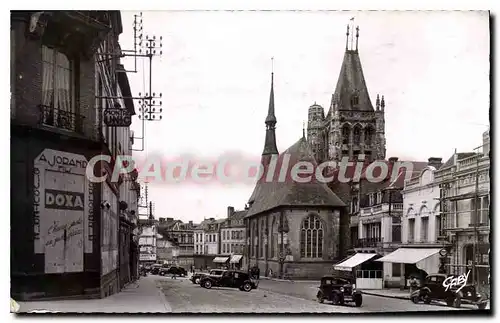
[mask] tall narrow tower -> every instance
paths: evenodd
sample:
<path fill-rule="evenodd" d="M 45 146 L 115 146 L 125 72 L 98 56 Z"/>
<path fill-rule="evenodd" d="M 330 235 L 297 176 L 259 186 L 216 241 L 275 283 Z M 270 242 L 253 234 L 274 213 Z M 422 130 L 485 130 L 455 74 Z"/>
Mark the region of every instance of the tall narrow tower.
<path fill-rule="evenodd" d="M 327 118 L 324 124 L 324 130 L 330 142 L 325 142 L 325 149 L 328 153 L 328 159 L 339 160 L 347 155 L 350 159 L 357 159 L 360 154 L 365 154 L 365 160 L 385 159 L 385 128 L 384 113 L 385 101 L 377 99 L 376 109 L 373 107 L 366 84 L 358 50 L 359 27 L 351 26 L 351 32 L 356 31 L 356 39 L 349 34 L 349 25 L 347 29 L 346 47 L 340 73 L 330 106 Z"/>

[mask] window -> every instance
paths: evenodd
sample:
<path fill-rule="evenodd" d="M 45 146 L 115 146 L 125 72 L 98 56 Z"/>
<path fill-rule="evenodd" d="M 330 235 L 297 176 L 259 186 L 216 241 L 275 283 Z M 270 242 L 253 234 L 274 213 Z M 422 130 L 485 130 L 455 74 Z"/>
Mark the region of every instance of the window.
<path fill-rule="evenodd" d="M 369 206 L 371 206 L 375 204 L 374 201 L 374 194 L 369 194 Z"/>
<path fill-rule="evenodd" d="M 270 257 L 273 258 L 275 257 L 275 248 L 276 238 L 275 234 L 276 218 L 273 217 L 272 223 L 271 226 L 271 233 L 270 242 L 271 248 L 270 253 Z"/>
<path fill-rule="evenodd" d="M 479 223 L 486 225 L 489 225 L 489 197 L 487 196 L 485 196 L 481 199 L 482 203 L 481 202 L 480 216 Z"/>
<path fill-rule="evenodd" d="M 353 142 L 355 145 L 359 145 L 361 141 L 361 128 L 359 126 L 355 126 L 353 130 Z"/>
<path fill-rule="evenodd" d="M 349 124 L 348 126 L 347 124 L 342 127 L 342 144 L 346 144 L 347 146 L 349 143 L 350 131 Z"/>
<path fill-rule="evenodd" d="M 357 95 L 353 95 L 351 98 L 351 106 L 354 107 L 358 105 L 359 103 L 359 97 Z"/>
<path fill-rule="evenodd" d="M 427 217 L 422 217 L 421 220 L 421 242 L 427 242 L 428 240 L 428 236 L 429 218 Z"/>
<path fill-rule="evenodd" d="M 43 77 L 42 78 L 42 104 L 45 108 L 43 114 L 43 123 L 49 125 L 64 128 L 68 130 L 76 130 L 77 123 L 74 113 L 75 113 L 73 64 L 66 55 L 46 46 L 42 46 Z"/>
<path fill-rule="evenodd" d="M 323 240 L 323 225 L 319 217 L 314 214 L 310 214 L 303 220 L 301 228 L 301 258 L 322 258 Z"/>
<path fill-rule="evenodd" d="M 222 236 L 223 240 L 226 240 L 226 231 L 221 232 L 223 233 L 223 238 Z"/>
<path fill-rule="evenodd" d="M 358 201 L 357 197 L 353 197 L 351 205 L 351 213 L 356 213 L 358 210 Z"/>
<path fill-rule="evenodd" d="M 369 127 L 368 126 L 365 130 L 365 145 L 367 146 L 371 146 L 373 141 L 373 135 L 374 133 L 373 128 Z"/>
<path fill-rule="evenodd" d="M 382 202 L 382 192 L 378 192 L 377 195 L 377 204 L 381 204 Z"/>
<path fill-rule="evenodd" d="M 413 217 L 412 219 L 408 219 L 408 241 L 409 243 L 413 243 L 414 241 L 415 221 L 415 220 Z"/>

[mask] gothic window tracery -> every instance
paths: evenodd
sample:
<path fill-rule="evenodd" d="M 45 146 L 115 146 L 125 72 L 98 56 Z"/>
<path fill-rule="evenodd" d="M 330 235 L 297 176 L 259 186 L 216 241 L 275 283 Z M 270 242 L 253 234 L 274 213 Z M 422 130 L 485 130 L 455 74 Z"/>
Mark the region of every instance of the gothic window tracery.
<path fill-rule="evenodd" d="M 344 124 L 342 128 L 342 144 L 349 144 L 349 142 L 350 128 L 348 124 Z"/>
<path fill-rule="evenodd" d="M 361 141 L 361 127 L 358 125 L 354 127 L 353 132 L 353 141 L 355 145 L 359 145 Z"/>
<path fill-rule="evenodd" d="M 371 146 L 373 142 L 373 136 L 374 132 L 372 127 L 370 126 L 365 129 L 365 143 L 367 146 Z"/>
<path fill-rule="evenodd" d="M 302 258 L 322 258 L 323 244 L 323 224 L 318 215 L 310 214 L 302 221 L 301 229 L 300 250 Z"/>

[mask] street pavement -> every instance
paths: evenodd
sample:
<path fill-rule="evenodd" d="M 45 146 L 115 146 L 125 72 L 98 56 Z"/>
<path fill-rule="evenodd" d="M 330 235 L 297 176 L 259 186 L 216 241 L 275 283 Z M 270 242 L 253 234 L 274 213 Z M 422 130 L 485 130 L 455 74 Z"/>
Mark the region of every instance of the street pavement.
<path fill-rule="evenodd" d="M 342 306 L 327 303 L 321 304 L 315 300 L 318 282 L 308 282 L 298 283 L 281 281 L 265 280 L 260 280 L 258 289 L 247 292 L 243 292 L 235 288 L 218 288 L 206 289 L 197 285 L 186 279 L 166 279 L 158 280 L 165 297 L 174 313 L 283 313 L 302 313 L 306 312 L 323 313 L 352 313 L 375 312 L 410 312 L 456 310 L 466 310 L 437 305 L 414 304 L 407 300 L 394 299 L 382 297 L 363 295 L 363 305 L 359 308 L 349 304 Z"/>

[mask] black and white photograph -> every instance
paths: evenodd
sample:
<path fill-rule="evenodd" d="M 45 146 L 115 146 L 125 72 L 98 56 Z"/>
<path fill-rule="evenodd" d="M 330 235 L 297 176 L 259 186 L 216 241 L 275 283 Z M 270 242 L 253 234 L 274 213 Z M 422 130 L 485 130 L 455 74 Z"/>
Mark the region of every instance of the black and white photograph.
<path fill-rule="evenodd" d="M 492 16 L 490 11 L 400 10 L 10 10 L 10 202 L 10 313 L 35 315 L 47 313 L 248 314 L 400 314 L 491 315 L 491 183 L 491 94 Z"/>

